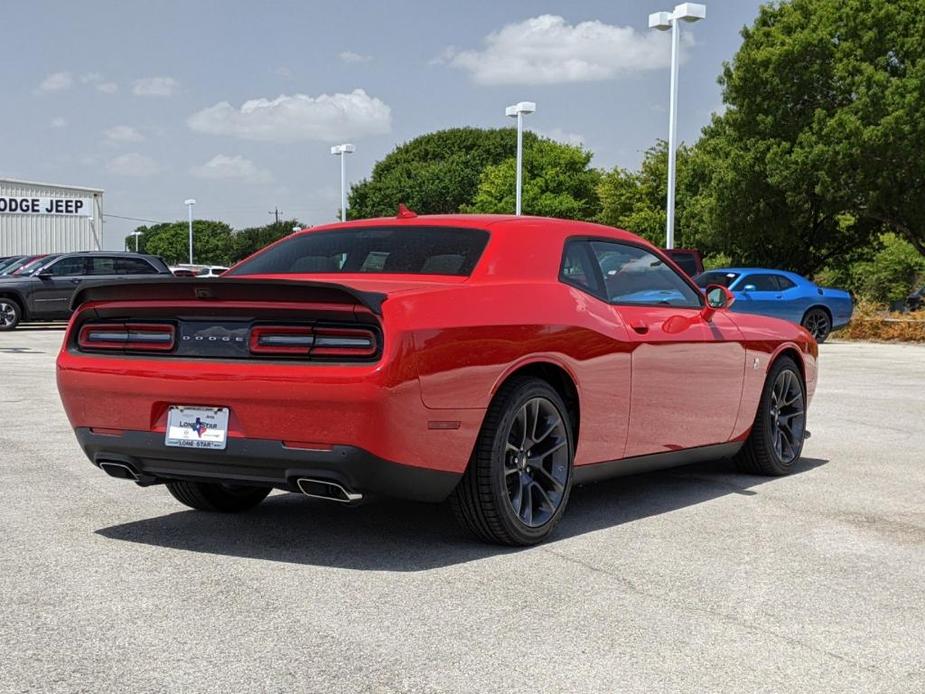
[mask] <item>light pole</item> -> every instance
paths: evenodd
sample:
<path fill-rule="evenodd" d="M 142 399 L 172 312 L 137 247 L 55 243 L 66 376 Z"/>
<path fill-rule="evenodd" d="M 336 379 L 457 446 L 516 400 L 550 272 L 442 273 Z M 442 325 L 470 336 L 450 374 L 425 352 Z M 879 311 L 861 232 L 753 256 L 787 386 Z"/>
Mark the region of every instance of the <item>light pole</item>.
<path fill-rule="evenodd" d="M 135 252 L 137 253 L 139 250 L 139 236 L 143 235 L 143 232 L 137 231 L 137 230 L 130 233 L 134 236 L 135 242 Z"/>
<path fill-rule="evenodd" d="M 519 216 L 522 212 L 522 184 L 523 116 L 527 114 L 535 112 L 537 105 L 533 102 L 520 102 L 506 108 L 505 115 L 509 117 L 515 117 L 517 121 L 516 177 L 516 191 L 515 214 Z"/>
<path fill-rule="evenodd" d="M 188 206 L 189 236 L 189 263 L 191 266 L 194 262 L 193 247 L 193 207 L 196 203 L 196 199 L 188 199 L 183 203 Z"/>
<path fill-rule="evenodd" d="M 670 93 L 668 160 L 666 249 L 674 248 L 675 206 L 676 155 L 678 70 L 680 30 L 678 21 L 695 22 L 706 17 L 706 5 L 693 3 L 683 3 L 676 6 L 672 12 L 657 12 L 649 15 L 649 27 L 663 31 L 672 30 Z"/>
<path fill-rule="evenodd" d="M 346 154 L 354 153 L 356 148 L 353 144 L 339 144 L 341 145 L 332 146 L 330 151 L 332 155 L 336 155 L 340 157 L 341 182 L 341 222 L 346 221 L 347 202 L 346 185 L 346 177 L 345 158 Z"/>

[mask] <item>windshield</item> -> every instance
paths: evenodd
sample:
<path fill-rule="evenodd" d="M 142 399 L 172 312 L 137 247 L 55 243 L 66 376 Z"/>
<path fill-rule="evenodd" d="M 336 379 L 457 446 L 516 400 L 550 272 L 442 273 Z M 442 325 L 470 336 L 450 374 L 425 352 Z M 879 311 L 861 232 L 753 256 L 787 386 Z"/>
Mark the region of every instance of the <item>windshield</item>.
<path fill-rule="evenodd" d="M 48 264 L 57 259 L 58 256 L 44 256 L 46 257 L 39 258 L 25 264 L 17 270 L 17 275 L 22 276 L 30 276 L 34 274 L 39 270 Z"/>
<path fill-rule="evenodd" d="M 25 265 L 33 261 L 36 258 L 33 256 L 29 256 L 18 259 L 4 267 L 0 272 L 0 275 L 10 275 L 18 270 Z"/>
<path fill-rule="evenodd" d="M 0 261 L 0 274 L 2 274 L 5 269 L 10 266 L 19 261 L 19 257 L 11 257 Z"/>
<path fill-rule="evenodd" d="M 729 288 L 740 275 L 740 273 L 720 271 L 711 271 L 705 272 L 696 277 L 694 280 L 699 287 L 704 288 L 710 285 L 720 285 Z"/>
<path fill-rule="evenodd" d="M 284 274 L 328 274 L 347 273 L 445 275 L 468 276 L 474 268 L 487 242 L 489 234 L 482 230 L 444 227 L 366 227 L 317 232 L 308 232 L 292 236 L 243 262 L 225 275 Z"/>

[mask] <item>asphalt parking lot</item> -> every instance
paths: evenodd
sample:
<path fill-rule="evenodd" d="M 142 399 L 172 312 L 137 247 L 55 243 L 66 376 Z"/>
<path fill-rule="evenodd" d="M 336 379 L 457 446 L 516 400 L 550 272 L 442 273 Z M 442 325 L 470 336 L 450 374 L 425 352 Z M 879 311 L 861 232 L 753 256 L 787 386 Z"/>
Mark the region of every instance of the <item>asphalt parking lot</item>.
<path fill-rule="evenodd" d="M 820 387 L 809 414 L 810 438 L 797 474 L 780 480 L 735 475 L 723 461 L 578 488 L 553 542 L 519 552 L 483 546 L 461 534 L 443 507 L 378 500 L 353 510 L 280 493 L 247 515 L 218 517 L 185 510 L 161 487 L 145 489 L 105 476 L 88 463 L 75 442 L 56 395 L 53 364 L 61 330 L 26 328 L 0 336 L 0 691 L 622 692 L 629 691 L 924 691 L 925 676 L 925 346 L 835 343 L 822 346 Z"/>

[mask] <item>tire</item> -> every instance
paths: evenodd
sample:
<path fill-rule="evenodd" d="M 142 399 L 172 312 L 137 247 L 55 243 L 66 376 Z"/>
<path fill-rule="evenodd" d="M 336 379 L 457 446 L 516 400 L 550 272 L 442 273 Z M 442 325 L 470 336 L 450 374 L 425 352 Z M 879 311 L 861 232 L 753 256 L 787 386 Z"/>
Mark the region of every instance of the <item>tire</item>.
<path fill-rule="evenodd" d="M 18 302 L 13 299 L 4 297 L 0 297 L 0 331 L 5 330 L 12 330 L 16 328 L 21 321 L 22 311 Z"/>
<path fill-rule="evenodd" d="M 227 513 L 234 513 L 246 511 L 258 505 L 270 492 L 272 488 L 266 487 L 232 486 L 215 483 L 207 483 L 184 481 L 166 481 L 166 487 L 172 496 L 185 505 L 196 510 Z"/>
<path fill-rule="evenodd" d="M 468 468 L 450 498 L 451 505 L 459 523 L 481 540 L 491 543 L 516 546 L 526 546 L 539 543 L 549 536 L 563 515 L 571 489 L 574 446 L 571 420 L 562 398 L 546 381 L 531 377 L 517 377 L 504 384 L 489 406 Z"/>
<path fill-rule="evenodd" d="M 808 310 L 804 316 L 801 324 L 812 334 L 818 344 L 824 343 L 830 334 L 832 329 L 832 321 L 827 311 L 819 307 Z"/>
<path fill-rule="evenodd" d="M 805 388 L 799 368 L 792 358 L 784 356 L 774 362 L 767 376 L 752 429 L 746 442 L 734 459 L 739 470 L 745 473 L 772 476 L 781 476 L 789 474 L 800 457 L 805 437 L 806 411 L 806 397 Z M 786 394 L 782 398 L 781 390 Z"/>

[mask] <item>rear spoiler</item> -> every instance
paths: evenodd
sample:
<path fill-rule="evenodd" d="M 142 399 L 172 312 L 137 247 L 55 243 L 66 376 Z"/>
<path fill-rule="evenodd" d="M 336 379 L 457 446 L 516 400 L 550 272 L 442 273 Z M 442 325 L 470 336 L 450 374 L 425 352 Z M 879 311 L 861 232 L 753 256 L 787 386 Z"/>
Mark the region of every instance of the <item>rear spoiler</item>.
<path fill-rule="evenodd" d="M 302 301 L 322 303 L 362 305 L 381 317 L 381 304 L 388 297 L 384 293 L 357 290 L 344 285 L 326 282 L 289 280 L 220 278 L 207 279 L 166 277 L 158 279 L 149 279 L 93 282 L 82 284 L 71 299 L 71 309 L 75 310 L 84 303 L 94 301 L 177 301 L 186 300 L 247 301 Z"/>

